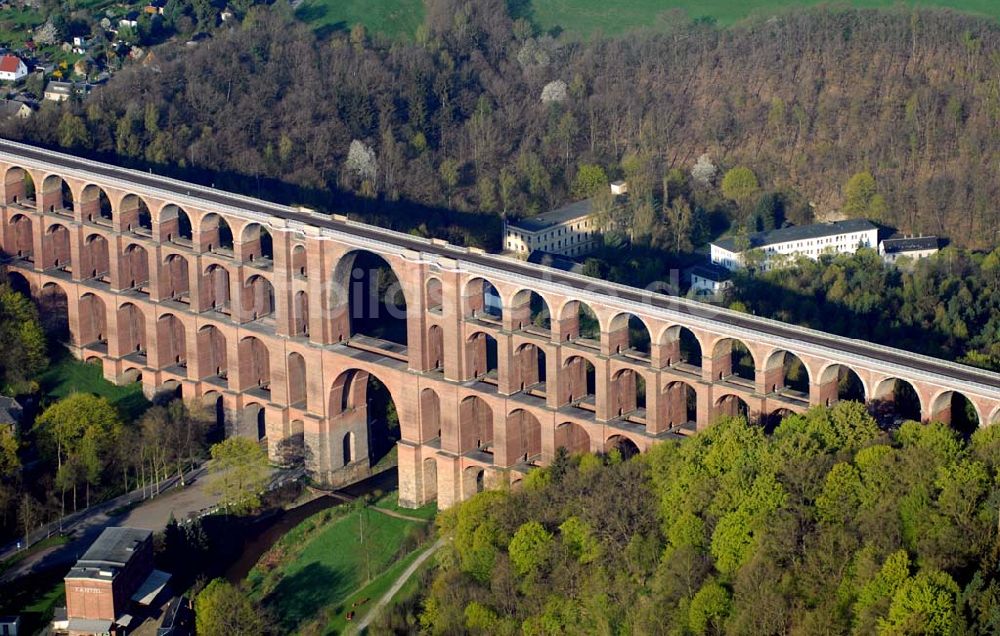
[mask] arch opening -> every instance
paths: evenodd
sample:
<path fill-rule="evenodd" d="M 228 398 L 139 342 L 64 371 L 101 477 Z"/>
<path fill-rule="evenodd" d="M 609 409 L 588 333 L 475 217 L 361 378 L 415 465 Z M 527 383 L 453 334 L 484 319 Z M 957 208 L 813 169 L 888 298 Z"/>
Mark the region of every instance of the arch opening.
<path fill-rule="evenodd" d="M 252 321 L 272 317 L 275 307 L 275 294 L 273 286 L 268 279 L 260 275 L 253 275 L 247 279 L 242 291 L 242 307 L 245 319 Z"/>
<path fill-rule="evenodd" d="M 611 385 L 612 415 L 618 417 L 628 417 L 633 416 L 645 420 L 646 412 L 646 388 L 644 376 L 632 369 L 624 369 L 614 374 Z"/>
<path fill-rule="evenodd" d="M 583 426 L 573 422 L 564 422 L 556 427 L 555 432 L 555 448 L 564 448 L 571 454 L 580 454 L 590 452 L 591 444 L 590 437 L 586 430 Z"/>
<path fill-rule="evenodd" d="M 552 322 L 550 308 L 544 298 L 536 292 L 528 290 L 523 290 L 514 295 L 510 311 L 512 320 L 512 330 L 523 330 L 547 337 L 551 332 Z"/>
<path fill-rule="evenodd" d="M 147 353 L 146 331 L 145 316 L 139 307 L 132 303 L 124 303 L 117 310 L 119 350 L 123 355 L 135 355 L 141 360 L 145 360 Z M 170 349 L 165 342 L 164 348 Z"/>
<path fill-rule="evenodd" d="M 186 330 L 182 321 L 172 314 L 164 314 L 157 320 L 157 348 L 160 358 L 158 366 L 162 368 L 172 366 L 181 369 L 187 369 L 187 353 Z"/>
<path fill-rule="evenodd" d="M 873 393 L 870 408 L 882 427 L 891 428 L 909 420 L 921 422 L 923 411 L 920 398 L 913 385 L 908 381 L 897 378 L 887 378 L 878 383 Z"/>
<path fill-rule="evenodd" d="M 193 228 L 190 217 L 186 211 L 174 204 L 169 204 L 161 210 L 159 217 L 159 228 L 160 240 L 188 247 L 193 247 Z"/>
<path fill-rule="evenodd" d="M 101 234 L 92 234 L 85 239 L 82 257 L 83 263 L 83 270 L 82 274 L 86 277 L 105 283 L 110 283 L 110 249 L 107 239 Z"/>
<path fill-rule="evenodd" d="M 563 384 L 559 403 L 567 404 L 591 411 L 596 411 L 596 374 L 594 366 L 591 361 L 581 356 L 572 356 L 565 361 L 559 378 Z"/>
<path fill-rule="evenodd" d="M 425 443 L 430 440 L 441 437 L 441 413 L 440 400 L 436 392 L 430 388 L 424 388 L 420 394 L 420 411 L 421 441 Z"/>
<path fill-rule="evenodd" d="M 755 361 L 747 346 L 739 340 L 731 338 L 724 338 L 717 343 L 713 354 L 713 379 L 730 381 L 747 386 L 753 386 L 756 380 L 756 366 Z"/>
<path fill-rule="evenodd" d="M 509 464 L 517 463 L 536 464 L 541 458 L 541 427 L 536 417 L 524 409 L 517 409 L 508 414 L 505 428 L 507 448 L 507 460 Z"/>
<path fill-rule="evenodd" d="M 273 238 L 268 229 L 259 223 L 249 223 L 243 229 L 241 234 L 240 249 L 242 260 L 250 262 L 260 267 L 270 267 L 274 259 Z"/>
<path fill-rule="evenodd" d="M 651 354 L 651 338 L 649 330 L 641 319 L 633 314 L 626 313 L 617 315 L 611 322 L 608 334 L 611 352 L 648 360 Z"/>
<path fill-rule="evenodd" d="M 296 244 L 292 250 L 292 270 L 294 275 L 304 279 L 308 277 L 307 260 L 307 254 L 305 246 L 301 244 Z"/>
<path fill-rule="evenodd" d="M 468 396 L 461 401 L 459 409 L 459 453 L 478 452 L 487 456 L 484 460 L 492 462 L 493 448 L 493 411 L 487 402 L 478 396 Z"/>
<path fill-rule="evenodd" d="M 103 345 L 107 343 L 107 315 L 104 301 L 95 294 L 87 293 L 80 298 L 79 307 L 79 345 L 84 346 Z"/>
<path fill-rule="evenodd" d="M 967 441 L 980 426 L 979 414 L 974 404 L 963 393 L 953 390 L 943 392 L 934 398 L 931 409 L 931 420 L 947 424 Z"/>
<path fill-rule="evenodd" d="M 503 305 L 500 295 L 495 286 L 484 278 L 474 278 L 466 284 L 463 295 L 463 317 L 484 320 L 498 323 L 502 321 L 503 315 Z"/>
<path fill-rule="evenodd" d="M 732 394 L 728 394 L 720 397 L 716 401 L 716 418 L 723 417 L 737 417 L 750 421 L 750 412 L 748 404 L 740 397 Z"/>
<path fill-rule="evenodd" d="M 144 247 L 134 243 L 127 246 L 124 251 L 120 263 L 120 284 L 123 289 L 134 289 L 141 293 L 149 294 L 149 264 L 148 255 Z"/>
<path fill-rule="evenodd" d="M 292 352 L 288 354 L 287 362 L 288 374 L 288 390 L 289 402 L 293 407 L 308 410 L 308 397 L 306 373 L 306 365 L 304 357 L 299 352 Z"/>
<path fill-rule="evenodd" d="M 560 322 L 560 340 L 565 341 L 572 341 L 580 345 L 599 349 L 601 338 L 601 326 L 596 314 L 590 306 L 583 302 L 573 300 L 564 305 Z"/>
<path fill-rule="evenodd" d="M 24 169 L 13 165 L 7 171 L 4 178 L 5 192 L 5 204 L 17 206 L 26 209 L 35 209 L 37 205 L 36 200 L 36 189 L 34 181 L 30 173 Z"/>
<path fill-rule="evenodd" d="M 827 406 L 842 400 L 863 403 L 867 402 L 867 394 L 865 386 L 859 375 L 847 366 L 840 364 L 831 364 L 823 369 L 820 375 L 819 382 L 820 402 Z"/>
<path fill-rule="evenodd" d="M 65 343 L 70 343 L 72 336 L 70 330 L 68 296 L 64 289 L 56 283 L 50 282 L 43 285 L 38 301 L 40 316 L 43 328 L 50 339 Z"/>
<path fill-rule="evenodd" d="M 791 352 L 779 350 L 770 355 L 765 365 L 764 378 L 765 392 L 786 394 L 800 399 L 809 400 L 810 380 L 808 371 L 800 358 Z"/>
<path fill-rule="evenodd" d="M 485 470 L 479 466 L 469 466 L 463 470 L 463 497 L 466 498 L 483 491 L 485 488 Z"/>
<path fill-rule="evenodd" d="M 271 395 L 270 354 L 265 344 L 260 339 L 253 336 L 248 336 L 239 341 L 238 348 L 241 389 L 250 393 L 258 395 L 269 400 Z"/>
<path fill-rule="evenodd" d="M 537 345 L 531 343 L 527 343 L 520 346 L 514 353 L 512 374 L 513 388 L 519 391 L 524 391 L 543 398 L 546 394 L 547 361 L 545 350 Z"/>
<path fill-rule="evenodd" d="M 694 428 L 697 421 L 697 396 L 696 391 L 689 383 L 682 381 L 673 381 L 666 386 L 663 393 L 666 422 L 668 429 L 680 427 Z"/>
<path fill-rule="evenodd" d="M 231 314 L 230 291 L 230 277 L 229 272 L 224 266 L 217 264 L 211 264 L 206 269 L 202 281 L 201 290 L 203 305 L 216 311 L 227 315 Z"/>
<path fill-rule="evenodd" d="M 149 207 L 143 199 L 133 194 L 128 194 L 122 198 L 118 213 L 122 230 L 146 237 L 151 237 L 153 232 L 152 217 Z"/>
<path fill-rule="evenodd" d="M 428 330 L 427 334 L 426 349 L 427 362 L 425 366 L 429 370 L 443 370 L 444 356 L 444 333 L 442 328 L 438 325 L 432 325 Z"/>
<path fill-rule="evenodd" d="M 469 379 L 476 379 L 493 384 L 498 382 L 498 347 L 496 339 L 492 336 L 484 332 L 476 332 L 467 340 L 466 351 L 466 361 Z"/>
<path fill-rule="evenodd" d="M 355 436 L 356 451 L 353 455 L 355 463 L 367 457 L 370 468 L 374 468 L 381 462 L 395 461 L 390 454 L 401 437 L 400 423 L 394 400 L 387 386 L 373 374 L 358 370 L 349 370 L 342 373 L 335 381 L 330 392 L 330 412 L 336 419 L 336 429 L 354 432 Z"/>
<path fill-rule="evenodd" d="M 203 377 L 206 381 L 219 383 L 222 387 L 228 387 L 228 358 L 227 341 L 222 331 L 212 325 L 208 325 L 201 328 L 197 335 L 199 366 Z"/>
<path fill-rule="evenodd" d="M 44 252 L 45 258 L 43 264 L 44 269 L 56 269 L 72 273 L 72 262 L 70 244 L 70 232 L 65 226 L 55 222 L 46 230 L 44 238 Z"/>
<path fill-rule="evenodd" d="M 619 453 L 623 460 L 628 460 L 639 454 L 639 447 L 630 439 L 623 435 L 612 435 L 606 440 L 605 451 L 608 454 L 615 452 Z"/>
<path fill-rule="evenodd" d="M 171 300 L 185 304 L 190 304 L 190 283 L 188 261 L 184 256 L 177 254 L 169 254 L 165 260 L 165 266 L 161 275 L 163 286 L 161 293 L 164 299 Z"/>
<path fill-rule="evenodd" d="M 107 194 L 103 189 L 96 185 L 91 184 L 84 187 L 82 192 L 80 208 L 83 218 L 93 223 L 109 226 L 113 224 L 113 214 L 111 201 Z"/>
<path fill-rule="evenodd" d="M 443 301 L 443 287 L 440 279 L 433 277 L 429 277 L 425 285 L 425 305 L 428 311 L 439 313 L 442 311 Z"/>
<path fill-rule="evenodd" d="M 202 218 L 199 230 L 199 249 L 203 252 L 218 253 L 229 256 L 234 255 L 234 236 L 229 224 L 224 217 L 215 213 L 209 213 Z"/>
<path fill-rule="evenodd" d="M 407 347 L 407 304 L 401 283 L 396 273 L 385 259 L 369 251 L 357 250 L 349 253 L 340 259 L 333 274 L 333 324 L 335 340 L 340 341 L 350 338 L 374 340 L 372 344 L 385 348 L 398 349 Z M 391 344 L 382 346 L 378 341 Z"/>
<path fill-rule="evenodd" d="M 41 210 L 45 212 L 69 216 L 73 216 L 74 204 L 73 195 L 69 186 L 62 178 L 57 175 L 50 175 L 43 180 L 40 198 Z"/>
<path fill-rule="evenodd" d="M 34 262 L 34 251 L 33 224 L 30 218 L 22 214 L 13 214 L 8 223 L 8 231 L 6 236 L 7 246 L 6 251 L 19 259 L 23 259 L 29 262 Z"/>
<path fill-rule="evenodd" d="M 298 291 L 293 297 L 292 315 L 293 323 L 293 336 L 309 337 L 309 307 L 308 294 L 304 291 Z"/>

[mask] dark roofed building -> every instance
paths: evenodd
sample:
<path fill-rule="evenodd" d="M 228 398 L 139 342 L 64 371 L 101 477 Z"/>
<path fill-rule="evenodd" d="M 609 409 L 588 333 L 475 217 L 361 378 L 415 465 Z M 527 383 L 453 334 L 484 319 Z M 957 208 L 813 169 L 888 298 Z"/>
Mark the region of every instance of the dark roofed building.
<path fill-rule="evenodd" d="M 705 295 L 719 293 L 732 286 L 732 275 L 731 271 L 719 265 L 712 263 L 701 264 L 690 268 L 691 289 L 697 295 Z"/>
<path fill-rule="evenodd" d="M 149 606 L 166 585 L 170 576 L 153 568 L 152 534 L 151 530 L 123 527 L 110 527 L 105 529 L 65 577 L 68 627 L 69 634 L 83 634 L 117 632 L 133 623 L 132 606 Z"/>
<path fill-rule="evenodd" d="M 884 261 L 888 263 L 895 263 L 899 258 L 906 257 L 912 259 L 925 258 L 939 252 L 939 239 L 935 235 L 925 237 L 896 237 L 883 240 L 880 245 L 879 251 Z"/>

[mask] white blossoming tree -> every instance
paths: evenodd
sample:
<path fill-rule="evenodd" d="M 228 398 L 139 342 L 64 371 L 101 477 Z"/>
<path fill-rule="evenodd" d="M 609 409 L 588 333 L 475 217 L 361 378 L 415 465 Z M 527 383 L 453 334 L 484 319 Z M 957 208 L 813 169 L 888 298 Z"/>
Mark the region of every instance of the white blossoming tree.
<path fill-rule="evenodd" d="M 541 95 L 541 102 L 546 103 L 561 102 L 566 100 L 568 96 L 568 87 L 566 82 L 562 80 L 556 80 L 546 84 L 543 88 Z"/>
<path fill-rule="evenodd" d="M 376 192 L 378 165 L 375 150 L 356 139 L 351 142 L 345 164 L 346 171 L 354 178 L 359 179 L 361 183 L 360 192 L 366 196 L 374 196 Z"/>
<path fill-rule="evenodd" d="M 699 157 L 691 172 L 691 175 L 695 182 L 701 185 L 709 185 L 715 177 L 718 170 L 716 166 L 711 160 L 706 152 Z"/>

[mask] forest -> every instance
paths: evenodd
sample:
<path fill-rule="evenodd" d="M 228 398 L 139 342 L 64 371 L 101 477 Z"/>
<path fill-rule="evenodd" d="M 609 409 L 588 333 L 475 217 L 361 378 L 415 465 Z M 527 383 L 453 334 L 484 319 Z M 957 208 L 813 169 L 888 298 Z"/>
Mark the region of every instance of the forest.
<path fill-rule="evenodd" d="M 1000 584 L 998 580 L 1000 428 L 983 428 L 966 440 L 944 425 L 909 422 L 891 432 L 881 431 L 861 403 L 843 402 L 786 418 L 771 435 L 741 419 L 724 419 L 695 437 L 662 444 L 625 462 L 615 450 L 607 456 L 559 454 L 550 467 L 533 471 L 519 490 L 486 492 L 439 516 L 439 530 L 452 536 L 417 596 L 384 616 L 375 628 L 400 633 L 542 634 L 625 633 L 650 634 L 931 634 L 996 633 L 1000 626 Z"/>
<path fill-rule="evenodd" d="M 388 41 L 357 27 L 320 36 L 295 20 L 284 3 L 249 8 L 242 22 L 190 47 L 168 42 L 142 63 L 124 68 L 83 102 L 49 105 L 29 121 L 4 124 L 0 133 L 265 197 L 354 214 L 390 226 L 480 246 L 497 247 L 498 215 L 529 216 L 579 196 L 575 186 L 583 166 L 598 166 L 611 178 L 627 178 L 636 205 L 664 196 L 659 186 L 672 169 L 688 175 L 703 155 L 724 174 L 742 165 L 753 171 L 763 194 L 779 193 L 800 216 L 823 218 L 848 210 L 847 184 L 859 173 L 869 174 L 880 204 L 862 212 L 900 230 L 950 236 L 958 246 L 982 249 L 996 244 L 1000 222 L 995 202 L 1000 189 L 993 166 L 1000 148 L 997 119 L 1000 114 L 1000 29 L 994 21 L 942 10 L 809 8 L 724 29 L 679 15 L 660 32 L 579 41 L 553 37 L 523 19 L 511 19 L 504 1 L 427 0 L 425 21 L 412 42 Z"/>

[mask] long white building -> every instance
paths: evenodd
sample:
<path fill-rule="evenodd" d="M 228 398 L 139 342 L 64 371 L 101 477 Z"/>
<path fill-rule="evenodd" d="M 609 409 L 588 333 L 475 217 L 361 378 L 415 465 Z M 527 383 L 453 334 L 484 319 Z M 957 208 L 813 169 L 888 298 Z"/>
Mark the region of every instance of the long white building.
<path fill-rule="evenodd" d="M 747 250 L 756 250 L 763 255 L 761 266 L 766 269 L 774 266 L 784 257 L 790 259 L 800 255 L 815 259 L 825 253 L 854 253 L 861 247 L 878 248 L 878 228 L 869 221 L 862 218 L 825 223 L 783 228 L 749 235 L 749 248 L 739 248 L 735 238 L 722 239 L 711 244 L 711 262 L 733 270 L 744 267 Z"/>

